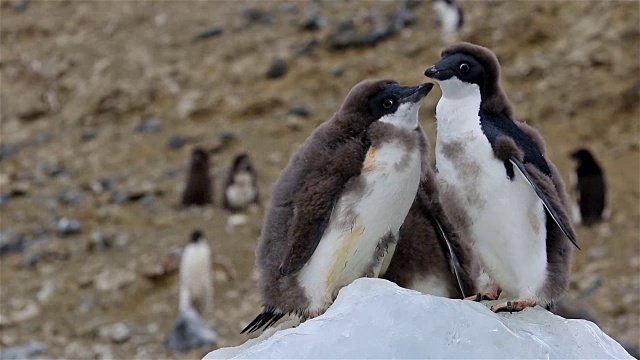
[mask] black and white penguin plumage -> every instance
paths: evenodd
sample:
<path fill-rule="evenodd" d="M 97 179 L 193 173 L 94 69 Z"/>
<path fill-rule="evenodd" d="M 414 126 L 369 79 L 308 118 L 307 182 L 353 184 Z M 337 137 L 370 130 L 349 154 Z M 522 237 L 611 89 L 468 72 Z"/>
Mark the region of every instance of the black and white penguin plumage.
<path fill-rule="evenodd" d="M 453 298 L 464 298 L 477 293 L 476 282 L 479 272 L 479 267 L 472 254 L 469 240 L 464 232 L 460 231 L 448 218 L 440 201 L 453 201 L 446 197 L 440 198 L 437 180 L 427 157 L 429 146 L 425 135 L 422 142 L 424 161 L 422 168 L 424 171 L 416 197 L 399 232 L 399 239 L 391 262 L 386 272 L 380 276 L 401 286 L 432 295 Z"/>
<path fill-rule="evenodd" d="M 415 86 L 402 86 L 391 80 L 365 80 L 353 87 L 341 107 L 330 120 L 320 125 L 294 154 L 274 185 L 271 202 L 264 220 L 261 236 L 256 251 L 256 260 L 259 273 L 259 287 L 264 303 L 264 311 L 243 330 L 251 332 L 272 325 L 286 314 L 293 313 L 304 319 L 322 314 L 334 300 L 340 288 L 361 277 L 376 277 L 385 270 L 391 260 L 400 228 L 416 195 L 422 172 L 421 138 L 423 133 L 418 121 L 418 109 L 434 84 L 426 83 Z"/>
<path fill-rule="evenodd" d="M 436 160 L 439 178 L 458 193 L 463 202 L 462 210 L 466 212 L 474 250 L 489 278 L 513 301 L 492 306 L 493 311 L 518 311 L 537 304 L 550 307 L 567 289 L 573 244 L 577 246 L 575 231 L 570 220 L 570 208 L 564 184 L 556 168 L 545 155 L 545 144 L 539 133 L 534 129 L 513 119 L 513 109 L 500 84 L 500 66 L 496 55 L 489 49 L 469 43 L 457 43 L 443 50 L 440 61 L 425 71 L 425 75 L 437 81 L 443 94 L 436 107 L 437 129 Z"/>
<path fill-rule="evenodd" d="M 247 153 L 241 153 L 235 157 L 231 165 L 224 188 L 223 207 L 228 210 L 235 211 L 241 210 L 252 204 L 257 204 L 259 201 L 259 193 L 257 185 L 257 175 L 250 158 Z"/>
<path fill-rule="evenodd" d="M 217 333 L 207 325 L 206 319 L 211 315 L 213 303 L 213 281 L 211 269 L 211 249 L 206 238 L 200 230 L 194 230 L 191 235 L 190 239 L 183 252 L 179 269 L 179 315 L 175 325 L 165 341 L 165 347 L 171 352 L 187 352 L 195 348 L 215 346 L 217 340 Z"/>
<path fill-rule="evenodd" d="M 201 231 L 195 230 L 191 235 L 189 243 L 185 247 L 181 259 L 179 271 L 179 308 L 182 310 L 188 307 L 192 307 L 202 316 L 209 314 L 212 309 L 213 303 L 213 283 L 211 257 L 211 248 L 207 240 Z"/>
<path fill-rule="evenodd" d="M 610 212 L 607 203 L 607 192 L 604 174 L 602 169 L 590 151 L 586 149 L 579 149 L 571 153 L 571 158 L 577 162 L 577 166 L 575 170 L 575 187 L 578 197 L 577 203 L 578 207 L 575 212 L 577 222 L 589 226 L 609 218 Z"/>
<path fill-rule="evenodd" d="M 182 196 L 182 205 L 185 206 L 197 205 L 201 206 L 213 203 L 213 194 L 212 179 L 209 172 L 209 156 L 207 152 L 200 148 L 194 148 L 191 155 L 190 166 Z"/>
<path fill-rule="evenodd" d="M 457 4 L 455 0 L 432 0 L 432 8 L 437 16 L 437 22 L 444 33 L 454 33 L 460 30 L 464 23 L 464 18 L 462 9 L 459 4 Z"/>

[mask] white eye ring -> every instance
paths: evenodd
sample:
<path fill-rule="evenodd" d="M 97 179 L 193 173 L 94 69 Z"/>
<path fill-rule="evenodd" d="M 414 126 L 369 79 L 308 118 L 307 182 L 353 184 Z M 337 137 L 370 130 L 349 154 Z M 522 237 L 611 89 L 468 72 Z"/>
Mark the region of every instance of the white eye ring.
<path fill-rule="evenodd" d="M 393 99 L 389 98 L 388 98 L 386 99 L 385 99 L 382 106 L 384 107 L 382 108 L 388 109 L 392 108 L 394 104 L 395 103 Z"/>
<path fill-rule="evenodd" d="M 464 62 L 459 65 L 460 72 L 461 71 L 463 73 L 468 73 L 470 70 L 470 65 Z"/>

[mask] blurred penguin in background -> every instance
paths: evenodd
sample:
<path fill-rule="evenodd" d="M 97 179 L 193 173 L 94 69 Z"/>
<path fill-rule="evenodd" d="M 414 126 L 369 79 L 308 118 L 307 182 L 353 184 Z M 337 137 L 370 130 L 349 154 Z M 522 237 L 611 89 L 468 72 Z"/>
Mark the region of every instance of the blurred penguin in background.
<path fill-rule="evenodd" d="M 575 170 L 575 176 L 572 176 L 572 181 L 578 196 L 577 205 L 574 209 L 574 219 L 576 223 L 580 223 L 589 226 L 609 218 L 610 214 L 610 210 L 607 205 L 607 191 L 603 172 L 601 168 L 590 151 L 583 148 L 581 148 L 571 153 L 571 158 L 577 162 L 577 166 Z"/>
<path fill-rule="evenodd" d="M 194 230 L 189 241 L 183 252 L 179 272 L 179 318 L 174 328 L 168 337 L 165 344 L 169 351 L 178 352 L 186 352 L 196 348 L 215 345 L 217 336 L 215 332 L 209 328 L 204 319 L 211 313 L 213 302 L 213 279 L 211 269 L 211 248 L 201 231 Z"/>
<path fill-rule="evenodd" d="M 248 205 L 259 203 L 259 193 L 257 185 L 257 175 L 250 158 L 247 153 L 239 153 L 234 159 L 231 165 L 224 188 L 223 207 L 228 210 L 235 211 L 244 210 Z"/>
<path fill-rule="evenodd" d="M 463 12 L 461 7 L 457 4 L 455 0 L 432 0 L 432 8 L 436 15 L 436 20 L 444 34 L 444 38 L 445 42 L 450 42 L 455 41 L 455 35 L 461 28 L 464 22 Z"/>
<path fill-rule="evenodd" d="M 182 205 L 187 206 L 196 205 L 200 206 L 213 203 L 213 196 L 212 179 L 209 172 L 209 156 L 207 152 L 200 148 L 194 148 L 192 152 L 190 163 L 190 167 L 183 193 L 182 200 Z"/>

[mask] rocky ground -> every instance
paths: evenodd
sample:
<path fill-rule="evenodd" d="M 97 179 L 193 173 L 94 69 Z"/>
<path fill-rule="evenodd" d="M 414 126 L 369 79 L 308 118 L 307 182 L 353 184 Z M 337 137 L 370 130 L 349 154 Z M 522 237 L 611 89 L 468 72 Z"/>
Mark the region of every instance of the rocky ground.
<path fill-rule="evenodd" d="M 423 70 L 436 61 L 445 43 L 435 23 L 429 2 L 420 2 L 408 13 L 399 13 L 401 3 L 388 1 L 296 3 L 252 1 L 1 1 L 0 5 L 0 71 L 1 77 L 0 196 L 0 350 L 38 340 L 46 347 L 44 356 L 78 358 L 134 358 L 201 357 L 209 348 L 183 355 L 166 353 L 162 344 L 177 316 L 177 275 L 163 273 L 162 265 L 171 264 L 193 229 L 201 228 L 211 241 L 217 261 L 233 271 L 216 273 L 215 310 L 209 321 L 220 335 L 220 347 L 242 343 L 246 338 L 238 333 L 258 312 L 260 303 L 255 287 L 253 252 L 264 210 L 247 212 L 247 223 L 233 228 L 226 226 L 230 214 L 220 208 L 220 186 L 233 155 L 248 150 L 258 170 L 264 205 L 269 201 L 270 187 L 290 155 L 312 129 L 332 115 L 351 86 L 363 78 L 394 78 L 409 85 L 424 81 Z M 606 333 L 637 346 L 640 338 L 640 167 L 640 63 L 640 6 L 637 2 L 463 1 L 466 24 L 458 38 L 494 48 L 503 65 L 503 83 L 516 107 L 517 118 L 538 127 L 547 140 L 548 151 L 567 182 L 573 166 L 567 154 L 579 145 L 591 148 L 606 170 L 613 211 L 611 221 L 598 227 L 578 229 L 582 250 L 575 254 L 570 295 L 585 303 Z M 216 207 L 180 209 L 178 201 L 190 150 L 197 145 L 211 150 L 216 180 Z M 433 114 L 440 90 L 434 89 L 422 109 L 422 122 L 432 139 L 436 136 Z M 391 23 L 396 31 L 388 34 L 381 30 Z"/>

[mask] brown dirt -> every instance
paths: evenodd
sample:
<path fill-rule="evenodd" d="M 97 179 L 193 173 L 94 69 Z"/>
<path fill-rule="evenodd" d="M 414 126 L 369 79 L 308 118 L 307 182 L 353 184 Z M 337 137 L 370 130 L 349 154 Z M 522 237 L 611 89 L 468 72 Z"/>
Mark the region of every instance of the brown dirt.
<path fill-rule="evenodd" d="M 417 8 L 417 23 L 375 47 L 332 51 L 325 45 L 338 20 L 350 16 L 360 26 L 366 26 L 366 13 L 373 9 L 385 15 L 398 8 L 396 2 L 323 2 L 320 9 L 330 25 L 315 33 L 296 29 L 308 5 L 297 2 L 298 13 L 288 12 L 286 3 L 244 1 L 32 1 L 26 12 L 15 12 L 13 2 L 1 2 L 1 76 L 1 143 L 18 145 L 18 154 L 1 162 L 0 181 L 2 192 L 26 185 L 28 195 L 12 200 L 0 210 L 2 229 L 33 234 L 38 224 L 47 228 L 55 215 L 76 217 L 82 221 L 82 234 L 64 239 L 50 232 L 50 248 L 68 255 L 66 259 L 47 259 L 33 268 L 22 269 L 20 255 L 4 256 L 1 265 L 0 314 L 6 317 L 35 300 L 40 314 L 28 320 L 1 325 L 0 348 L 37 340 L 47 343 L 49 356 L 85 357 L 95 344 L 109 344 L 116 358 L 175 356 L 164 352 L 162 342 L 177 316 L 177 278 L 173 276 L 156 285 L 141 276 L 147 266 L 161 262 L 174 247 L 183 245 L 192 229 L 202 228 L 213 244 L 216 259 L 230 263 L 237 273 L 234 281 L 216 280 L 214 323 L 224 346 L 239 344 L 247 338 L 237 332 L 257 313 L 260 304 L 252 274 L 253 254 L 263 212 L 250 213 L 250 223 L 230 234 L 224 231 L 228 214 L 217 205 L 203 210 L 184 210 L 176 207 L 190 149 L 195 145 L 212 146 L 220 131 L 234 131 L 239 140 L 213 157 L 218 186 L 234 153 L 245 150 L 251 154 L 259 171 L 264 204 L 268 202 L 270 187 L 292 152 L 316 125 L 330 117 L 352 85 L 364 78 L 394 78 L 403 83 L 424 82 L 423 69 L 437 60 L 444 46 L 426 1 Z M 636 2 L 521 1 L 517 2 L 464 1 L 466 25 L 459 38 L 494 48 L 503 65 L 503 84 L 515 105 L 517 117 L 537 127 L 547 139 L 549 157 L 556 163 L 567 183 L 573 166 L 566 154 L 579 145 L 592 149 L 607 171 L 613 209 L 609 235 L 597 228 L 578 228 L 582 250 L 575 255 L 571 292 L 578 297 L 601 278 L 602 286 L 586 301 L 607 334 L 636 345 L 640 336 L 640 157 L 639 153 L 640 85 L 640 4 Z M 109 204 L 109 195 L 83 190 L 82 185 L 117 173 L 122 188 L 148 185 L 163 193 L 152 203 Z M 134 282 L 120 290 L 100 292 L 90 283 L 101 271 L 124 269 L 137 274 Z M 94 230 L 129 236 L 126 247 L 88 253 L 85 245 Z M 133 330 L 130 341 L 117 345 L 97 334 L 102 325 L 123 322 Z M 77 206 L 58 205 L 53 211 L 44 205 L 65 187 L 82 190 L 82 200 Z M 298 104 L 307 104 L 312 112 L 297 132 L 286 127 L 287 109 Z M 435 139 L 434 108 L 440 93 L 436 88 L 424 104 L 421 119 L 431 139 Z M 251 7 L 273 13 L 273 23 L 243 26 L 242 10 Z M 280 79 L 269 80 L 264 77 L 273 56 L 286 59 L 290 71 Z M 150 115 L 162 120 L 162 129 L 155 133 L 136 133 L 133 128 Z M 215 24 L 226 29 L 223 35 L 191 44 L 191 36 Z M 313 37 L 321 43 L 310 55 L 295 56 L 296 46 Z M 174 152 L 165 148 L 169 137 L 178 133 L 188 138 L 188 145 Z M 44 175 L 42 168 L 62 162 L 68 173 L 54 178 Z M 40 303 L 35 296 L 48 282 L 54 284 L 52 296 Z M 78 309 L 81 300 L 95 295 L 95 304 L 87 313 Z M 86 130 L 96 130 L 94 139 L 81 139 Z M 331 75 L 338 66 L 345 70 L 342 76 Z M 205 349 L 187 355 L 200 358 Z M 37 141 L 48 133 L 50 141 Z M 179 173 L 168 177 L 168 169 Z"/>

